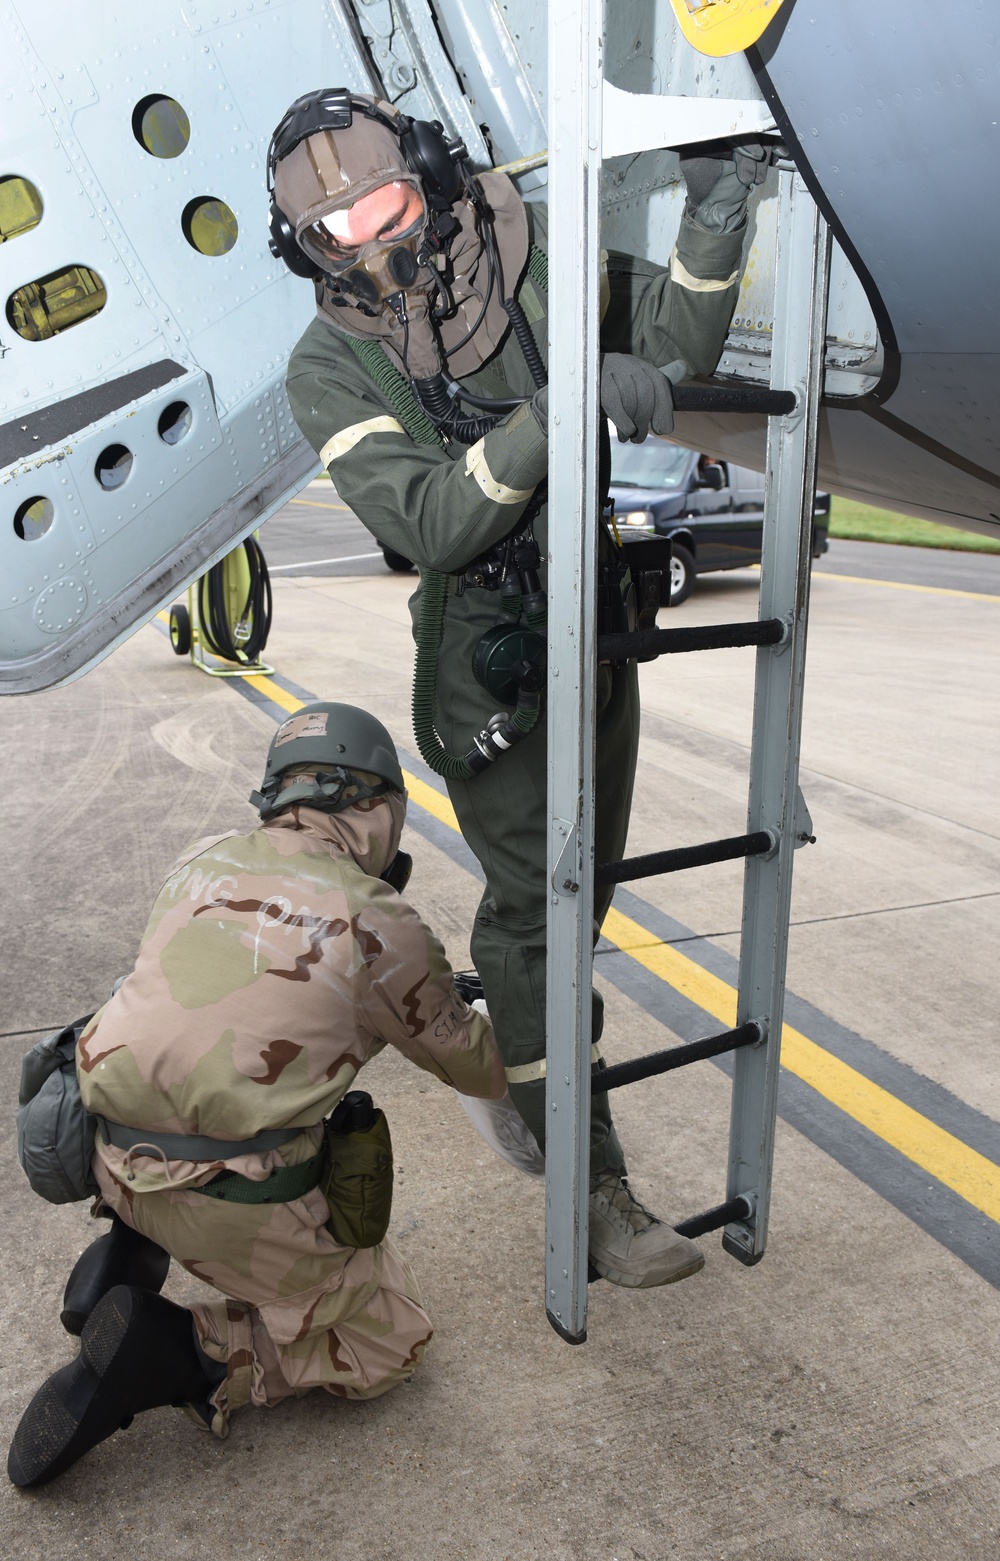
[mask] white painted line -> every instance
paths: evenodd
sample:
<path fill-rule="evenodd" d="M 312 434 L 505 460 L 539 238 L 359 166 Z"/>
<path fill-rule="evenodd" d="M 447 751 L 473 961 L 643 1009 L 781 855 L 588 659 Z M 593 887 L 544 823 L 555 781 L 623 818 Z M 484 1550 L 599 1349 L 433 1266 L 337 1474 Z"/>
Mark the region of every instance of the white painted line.
<path fill-rule="evenodd" d="M 295 569 L 303 569 L 337 563 L 346 563 L 383 557 L 381 550 L 357 555 L 350 555 L 309 561 L 281 566 L 269 566 L 269 574 L 273 575 L 285 571 Z"/>

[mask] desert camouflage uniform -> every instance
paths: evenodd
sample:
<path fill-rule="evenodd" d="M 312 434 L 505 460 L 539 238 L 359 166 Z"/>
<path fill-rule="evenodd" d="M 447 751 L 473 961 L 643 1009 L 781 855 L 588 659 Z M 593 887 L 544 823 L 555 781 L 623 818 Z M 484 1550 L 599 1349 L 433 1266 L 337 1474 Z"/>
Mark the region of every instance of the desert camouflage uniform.
<path fill-rule="evenodd" d="M 361 1066 L 389 1043 L 422 1068 L 466 1094 L 499 1098 L 506 1085 L 490 1024 L 458 997 L 442 946 L 396 892 L 377 878 L 397 850 L 405 804 L 393 794 L 330 815 L 296 806 L 247 835 L 232 834 L 197 843 L 175 864 L 154 905 L 134 971 L 81 1037 L 77 1061 L 84 1102 L 98 1116 L 133 1127 L 240 1141 L 269 1129 L 301 1126 L 304 1131 L 277 1150 L 213 1162 L 167 1160 L 151 1147 L 123 1151 L 99 1141 L 94 1168 L 106 1204 L 225 1297 L 191 1307 L 202 1347 L 229 1372 L 213 1398 L 216 1432 L 224 1435 L 229 1411 L 243 1403 L 270 1404 L 317 1386 L 349 1398 L 374 1397 L 412 1374 L 432 1333 L 410 1268 L 388 1239 L 370 1250 L 340 1247 L 327 1230 L 328 1206 L 318 1188 L 289 1203 L 245 1205 L 219 1201 L 192 1190 L 226 1168 L 260 1181 L 276 1166 L 297 1164 L 315 1154 L 321 1136 L 318 1125 L 351 1086 Z"/>

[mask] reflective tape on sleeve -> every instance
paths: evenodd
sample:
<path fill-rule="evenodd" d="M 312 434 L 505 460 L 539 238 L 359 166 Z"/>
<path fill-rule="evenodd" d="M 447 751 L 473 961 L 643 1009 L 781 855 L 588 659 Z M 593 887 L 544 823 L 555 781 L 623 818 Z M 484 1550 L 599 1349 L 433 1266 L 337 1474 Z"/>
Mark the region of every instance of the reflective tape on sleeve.
<path fill-rule="evenodd" d="M 372 434 L 383 432 L 400 433 L 404 431 L 401 424 L 392 416 L 384 415 L 349 426 L 338 433 L 325 443 L 320 452 L 320 459 L 325 467 L 354 448 L 361 440 Z"/>
<path fill-rule="evenodd" d="M 670 257 L 670 278 L 679 285 L 691 291 L 704 293 L 726 290 L 739 279 L 740 273 L 739 269 L 735 270 L 729 278 L 724 280 L 699 278 L 690 273 L 679 259 L 675 249 Z"/>
<path fill-rule="evenodd" d="M 512 488 L 495 479 L 490 471 L 485 455 L 484 440 L 481 439 L 467 451 L 464 475 L 473 477 L 485 495 L 495 503 L 507 505 L 526 502 L 532 495 L 534 489 L 523 490 Z"/>
<path fill-rule="evenodd" d="M 545 1058 L 535 1063 L 506 1068 L 505 1072 L 508 1083 L 517 1084 L 524 1084 L 545 1078 L 547 1070 Z M 600 1043 L 593 1043 L 591 1049 L 591 1062 L 593 1066 L 603 1055 Z"/>

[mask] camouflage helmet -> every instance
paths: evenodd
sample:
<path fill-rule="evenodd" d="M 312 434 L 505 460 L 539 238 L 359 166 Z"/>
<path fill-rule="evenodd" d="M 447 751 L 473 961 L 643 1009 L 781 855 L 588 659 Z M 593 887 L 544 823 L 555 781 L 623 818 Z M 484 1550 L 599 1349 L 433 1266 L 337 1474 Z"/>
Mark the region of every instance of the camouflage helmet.
<path fill-rule="evenodd" d="M 405 786 L 393 740 L 384 726 L 372 714 L 351 705 L 329 702 L 313 702 L 279 725 L 270 744 L 261 789 L 252 793 L 249 800 L 265 820 L 293 805 L 300 804 L 333 813 L 392 789 L 403 793 Z M 307 769 L 312 772 L 282 789 L 282 779 L 289 771 Z M 380 777 L 381 784 L 372 785 L 356 774 Z"/>

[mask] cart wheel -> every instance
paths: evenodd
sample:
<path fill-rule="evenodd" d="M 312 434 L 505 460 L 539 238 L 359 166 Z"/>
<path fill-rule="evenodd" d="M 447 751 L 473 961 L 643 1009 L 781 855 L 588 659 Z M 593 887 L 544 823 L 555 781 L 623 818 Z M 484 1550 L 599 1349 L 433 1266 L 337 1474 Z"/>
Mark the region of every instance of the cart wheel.
<path fill-rule="evenodd" d="M 383 544 L 380 544 L 387 567 L 394 572 L 409 572 L 413 570 L 414 564 L 409 558 L 389 548 Z"/>
<path fill-rule="evenodd" d="M 181 656 L 187 655 L 191 648 L 191 628 L 190 617 L 187 607 L 180 603 L 176 603 L 171 606 L 169 617 L 169 634 L 172 647 L 176 655 Z"/>

